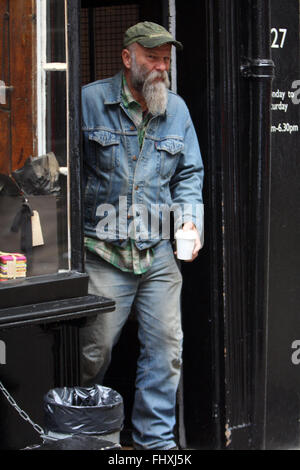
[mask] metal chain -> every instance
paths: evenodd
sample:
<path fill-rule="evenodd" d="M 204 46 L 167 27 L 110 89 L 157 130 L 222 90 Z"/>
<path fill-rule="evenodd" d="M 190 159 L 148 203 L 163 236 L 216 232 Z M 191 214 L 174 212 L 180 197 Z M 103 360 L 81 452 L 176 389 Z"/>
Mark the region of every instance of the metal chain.
<path fill-rule="evenodd" d="M 44 435 L 44 430 L 37 424 L 33 422 L 25 411 L 20 408 L 4 386 L 0 380 L 0 390 L 6 398 L 8 401 L 16 410 L 21 417 L 23 419 L 31 424 L 35 430 L 37 432 L 41 435 Z"/>

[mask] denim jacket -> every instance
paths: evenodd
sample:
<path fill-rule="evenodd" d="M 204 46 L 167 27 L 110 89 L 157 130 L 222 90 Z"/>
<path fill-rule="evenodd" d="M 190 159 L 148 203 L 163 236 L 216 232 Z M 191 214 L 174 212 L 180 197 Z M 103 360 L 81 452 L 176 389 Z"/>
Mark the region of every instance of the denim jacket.
<path fill-rule="evenodd" d="M 122 102 L 122 71 L 114 77 L 94 82 L 83 87 L 82 94 L 84 194 L 85 236 L 106 240 L 121 247 L 129 237 L 135 239 L 136 246 L 140 249 L 148 248 L 156 244 L 161 238 L 168 238 L 170 210 L 174 213 L 175 231 L 184 222 L 190 220 L 194 222 L 203 240 L 203 205 L 202 200 L 203 166 L 196 133 L 187 107 L 183 100 L 173 92 L 168 91 L 168 101 L 165 114 L 152 116 L 147 126 L 142 147 L 139 146 L 138 132 Z"/>

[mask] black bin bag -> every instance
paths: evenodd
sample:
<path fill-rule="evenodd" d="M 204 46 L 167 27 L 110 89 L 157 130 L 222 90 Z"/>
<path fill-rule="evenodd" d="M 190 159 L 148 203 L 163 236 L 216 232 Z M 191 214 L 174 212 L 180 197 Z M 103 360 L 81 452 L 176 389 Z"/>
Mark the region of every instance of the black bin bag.
<path fill-rule="evenodd" d="M 66 450 L 116 450 L 120 449 L 120 445 L 116 443 L 97 437 L 93 436 L 77 435 L 70 436 L 72 437 L 57 440 L 53 440 L 47 441 L 40 445 L 36 445 L 28 446 L 21 450 L 53 450 L 57 451 Z"/>
<path fill-rule="evenodd" d="M 123 400 L 120 394 L 110 388 L 98 385 L 89 388 L 78 387 L 68 388 L 70 387 L 57 388 L 50 390 L 44 397 L 44 407 L 45 429 L 45 433 L 55 433 L 65 435 L 83 434 L 88 435 L 100 435 L 102 436 L 116 432 L 121 431 L 124 419 L 124 411 Z"/>

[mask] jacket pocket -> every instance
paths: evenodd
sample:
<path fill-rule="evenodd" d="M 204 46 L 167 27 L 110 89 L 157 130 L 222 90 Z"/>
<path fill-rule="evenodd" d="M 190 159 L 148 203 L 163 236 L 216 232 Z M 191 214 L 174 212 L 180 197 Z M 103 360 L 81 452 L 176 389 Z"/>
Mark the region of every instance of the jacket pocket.
<path fill-rule="evenodd" d="M 89 134 L 89 139 L 94 146 L 95 156 L 98 167 L 104 170 L 111 170 L 119 165 L 119 156 L 120 140 L 120 136 L 108 131 L 100 131 L 95 131 Z"/>
<path fill-rule="evenodd" d="M 172 138 L 168 138 L 156 143 L 156 148 L 159 152 L 159 166 L 161 175 L 167 177 L 173 175 L 176 169 L 180 155 L 181 155 L 184 148 L 184 144 L 181 140 Z"/>

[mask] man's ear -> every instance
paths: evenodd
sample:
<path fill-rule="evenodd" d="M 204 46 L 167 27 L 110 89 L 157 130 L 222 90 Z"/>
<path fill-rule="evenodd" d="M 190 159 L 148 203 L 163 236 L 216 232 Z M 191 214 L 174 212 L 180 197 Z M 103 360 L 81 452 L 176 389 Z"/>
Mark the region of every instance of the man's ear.
<path fill-rule="evenodd" d="M 129 70 L 131 67 L 131 55 L 128 49 L 123 49 L 122 52 L 122 57 L 123 63 L 125 68 Z"/>

